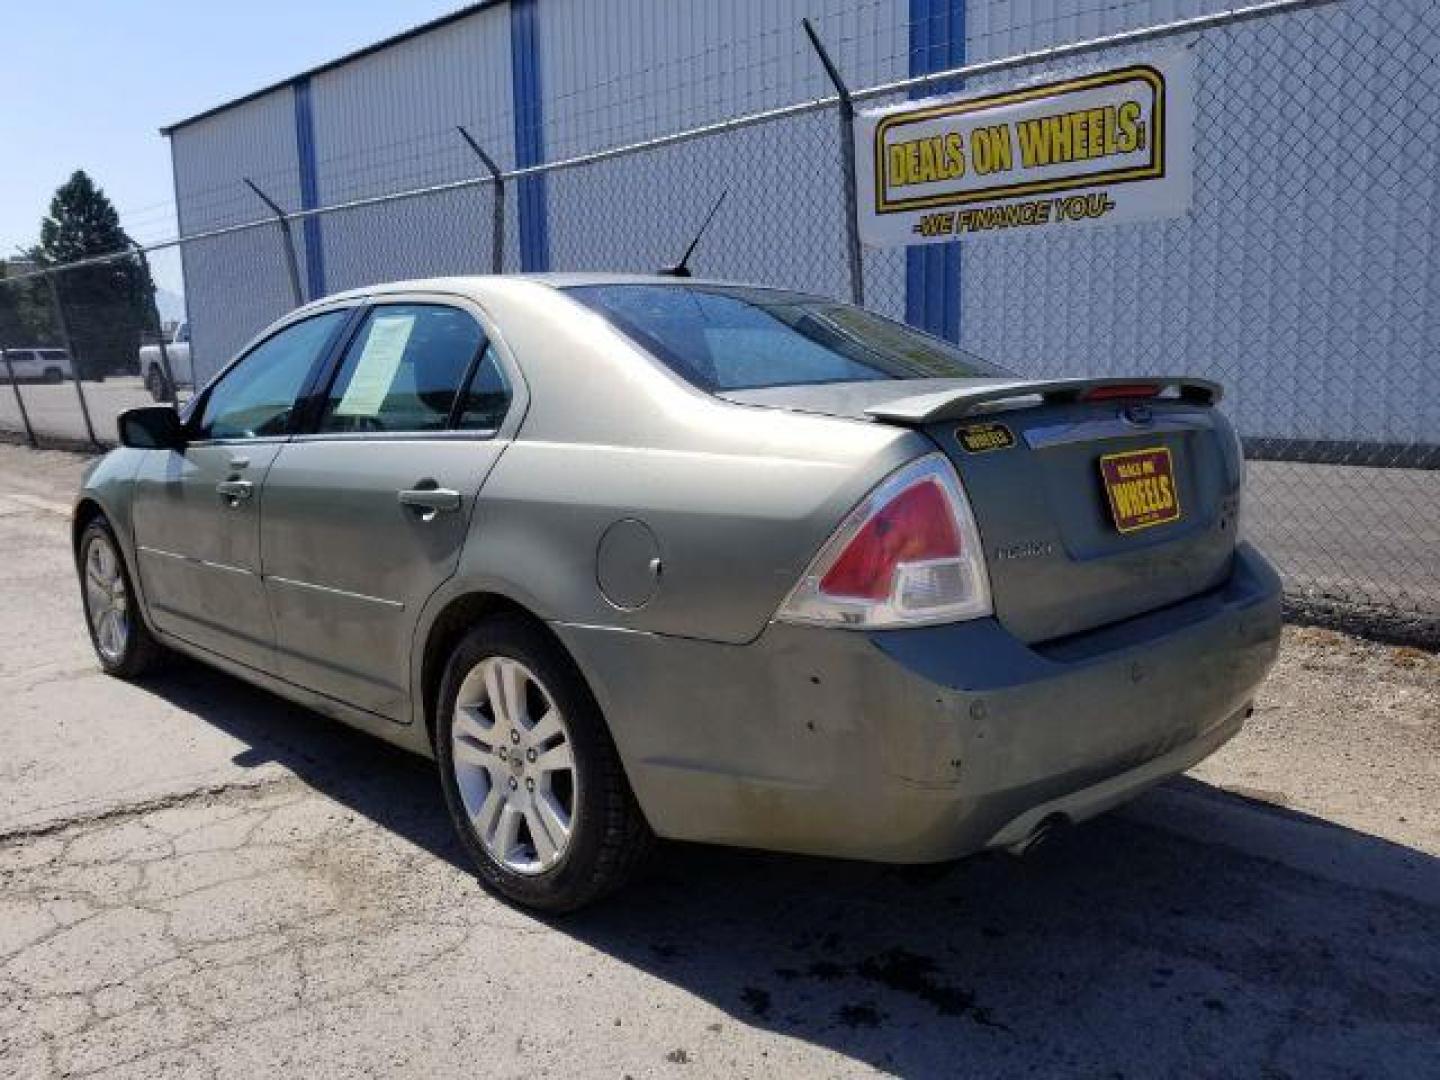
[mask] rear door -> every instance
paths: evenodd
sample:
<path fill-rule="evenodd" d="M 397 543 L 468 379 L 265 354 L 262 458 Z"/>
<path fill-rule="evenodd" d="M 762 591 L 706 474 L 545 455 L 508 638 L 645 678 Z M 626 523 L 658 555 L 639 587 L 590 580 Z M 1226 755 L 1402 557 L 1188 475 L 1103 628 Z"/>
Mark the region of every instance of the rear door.
<path fill-rule="evenodd" d="M 252 349 L 211 386 L 188 423 L 190 438 L 183 450 L 148 450 L 136 477 L 133 516 L 140 577 L 150 614 L 159 630 L 262 671 L 273 669 L 273 629 L 260 576 L 259 545 L 259 496 L 266 474 L 292 429 L 298 406 L 351 313 L 339 308 L 287 325 Z"/>
<path fill-rule="evenodd" d="M 266 588 L 276 622 L 277 662 L 282 678 L 377 714 L 400 720 L 407 718 L 410 645 L 419 610 L 436 588 L 454 573 L 481 485 L 506 445 L 498 436 L 513 400 L 514 372 L 494 348 L 478 311 L 452 298 L 414 297 L 373 306 L 345 349 L 308 429 L 282 448 L 264 484 L 261 538 Z"/>

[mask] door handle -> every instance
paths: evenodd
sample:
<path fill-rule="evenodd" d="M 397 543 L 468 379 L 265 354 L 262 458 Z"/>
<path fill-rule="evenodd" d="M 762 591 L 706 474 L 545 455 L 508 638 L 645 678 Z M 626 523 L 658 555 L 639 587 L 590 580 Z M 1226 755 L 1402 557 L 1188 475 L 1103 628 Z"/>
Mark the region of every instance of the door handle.
<path fill-rule="evenodd" d="M 236 506 L 252 497 L 255 484 L 251 481 L 239 479 L 231 479 L 217 483 L 216 490 L 231 506 Z"/>
<path fill-rule="evenodd" d="M 457 490 L 436 488 L 421 488 L 405 489 L 398 492 L 399 503 L 407 507 L 422 511 L 422 519 L 429 520 L 438 512 L 453 512 L 459 510 L 461 505 L 461 495 Z"/>

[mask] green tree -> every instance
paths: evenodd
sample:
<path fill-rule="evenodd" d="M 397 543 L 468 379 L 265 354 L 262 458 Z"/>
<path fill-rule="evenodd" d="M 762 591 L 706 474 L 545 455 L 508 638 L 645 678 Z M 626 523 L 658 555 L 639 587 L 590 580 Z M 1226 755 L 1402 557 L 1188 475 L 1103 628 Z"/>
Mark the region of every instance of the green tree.
<path fill-rule="evenodd" d="M 107 373 L 135 371 L 142 333 L 150 327 L 154 285 L 144 267 L 132 256 L 64 270 L 55 276 L 78 372 L 92 379 Z M 132 245 L 111 202 L 84 171 L 77 170 L 57 191 L 41 224 L 40 243 L 30 254 L 43 267 L 57 267 L 98 256 L 127 252 Z"/>
<path fill-rule="evenodd" d="M 28 336 L 29 332 L 21 314 L 23 285 L 19 282 L 8 282 L 4 280 L 8 275 L 4 260 L 0 260 L 0 347 L 18 347 L 29 343 Z"/>
<path fill-rule="evenodd" d="M 50 326 L 49 305 L 43 283 L 33 278 L 18 277 L 33 268 L 28 262 L 17 262 L 13 264 L 6 260 L 0 260 L 0 347 L 14 348 L 58 344 L 58 339 Z"/>

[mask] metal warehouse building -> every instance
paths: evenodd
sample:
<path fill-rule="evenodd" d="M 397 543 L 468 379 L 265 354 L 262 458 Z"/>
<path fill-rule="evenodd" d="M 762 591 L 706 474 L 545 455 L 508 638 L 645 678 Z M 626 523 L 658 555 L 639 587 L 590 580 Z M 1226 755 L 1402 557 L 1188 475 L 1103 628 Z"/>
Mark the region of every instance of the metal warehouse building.
<path fill-rule="evenodd" d="M 1183 220 L 1102 228 L 1063 238 L 1004 237 L 901 251 L 866 251 L 867 302 L 1027 373 L 1183 370 L 1223 379 L 1242 427 L 1250 435 L 1400 444 L 1440 442 L 1440 397 L 1433 393 L 1440 315 L 1425 299 L 1440 294 L 1437 99 L 1440 14 L 1432 0 L 1352 0 L 1190 38 L 1199 58 L 1194 206 Z M 203 233 L 265 216 L 245 177 L 290 211 L 484 175 L 455 128 L 460 124 L 506 169 L 552 162 L 822 96 L 832 90 L 799 25 L 810 15 L 852 88 L 1223 10 L 1231 0 L 488 0 L 169 127 L 181 234 Z M 521 180 L 507 200 L 506 269 L 652 269 L 673 257 L 720 189 L 730 197 L 696 262 L 698 271 L 845 295 L 843 212 L 833 110 Z M 294 231 L 300 274 L 309 297 L 390 278 L 488 270 L 489 186 L 301 219 Z M 185 245 L 182 260 L 197 366 L 211 372 L 290 301 L 273 230 L 257 229 Z M 1134 52 L 1092 55 L 1079 63 L 1106 64 Z M 999 81 L 1031 78 L 1049 65 L 998 76 Z"/>

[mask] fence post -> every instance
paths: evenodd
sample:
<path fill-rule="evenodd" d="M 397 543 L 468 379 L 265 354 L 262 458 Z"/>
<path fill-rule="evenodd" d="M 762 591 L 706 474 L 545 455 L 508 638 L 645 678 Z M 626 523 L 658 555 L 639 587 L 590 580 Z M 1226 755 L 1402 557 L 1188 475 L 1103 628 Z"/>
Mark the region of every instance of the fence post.
<path fill-rule="evenodd" d="M 38 445 L 18 383 L 8 351 L 0 346 L 0 358 L 3 362 L 16 402 L 29 444 L 33 448 L 37 449 Z"/>
<path fill-rule="evenodd" d="M 249 178 L 245 177 L 243 181 L 254 193 L 274 214 L 281 231 L 294 306 L 298 308 L 305 303 L 304 293 L 301 286 L 298 265 L 290 223 L 283 209 L 275 202 Z"/>
<path fill-rule="evenodd" d="M 80 375 L 80 359 L 74 348 L 56 279 L 57 271 L 48 270 L 44 273 L 55 314 L 55 325 L 58 330 L 70 363 L 72 379 L 74 383 L 86 431 L 91 444 L 97 448 L 101 445 L 95 434 Z"/>
<path fill-rule="evenodd" d="M 800 21 L 837 93 L 846 215 L 846 252 L 852 302 L 858 306 L 864 305 L 864 285 L 863 254 L 859 235 L 855 143 L 855 110 L 849 90 L 835 64 L 825 48 L 810 19 L 806 17 Z"/>
<path fill-rule="evenodd" d="M 457 126 L 457 131 L 469 147 L 479 158 L 490 174 L 495 185 L 494 208 L 492 216 L 492 273 L 499 275 L 503 272 L 504 227 L 505 213 L 505 188 L 503 176 L 497 164 L 478 144 L 471 136 L 464 126 Z"/>
<path fill-rule="evenodd" d="M 169 356 L 164 327 L 158 310 L 153 279 L 150 275 L 148 259 L 143 248 L 137 243 L 131 242 L 141 267 L 144 280 L 150 283 L 148 307 L 157 339 L 162 370 L 170 403 L 178 409 L 179 405 L 177 385 Z"/>

